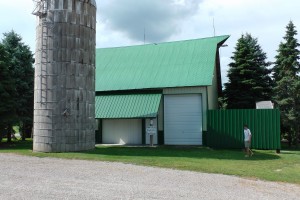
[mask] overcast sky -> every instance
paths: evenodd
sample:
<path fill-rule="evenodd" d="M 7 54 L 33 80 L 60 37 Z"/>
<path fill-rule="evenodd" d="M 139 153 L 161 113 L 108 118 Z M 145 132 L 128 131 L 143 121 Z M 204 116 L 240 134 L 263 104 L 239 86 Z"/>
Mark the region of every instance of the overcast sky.
<path fill-rule="evenodd" d="M 229 47 L 221 47 L 221 60 L 222 76 L 223 82 L 227 81 L 226 74 L 228 67 L 237 39 L 244 33 L 249 33 L 256 37 L 263 50 L 267 53 L 268 61 L 273 61 L 280 42 L 285 33 L 285 27 L 291 19 L 300 33 L 300 0 L 96 0 L 98 9 L 97 18 L 97 48 L 144 44 L 144 32 L 145 34 L 145 43 L 155 43 L 209 37 L 216 35 L 229 35 L 231 36 L 226 43 Z M 0 0 L 0 39 L 4 33 L 13 29 L 22 36 L 24 43 L 29 45 L 32 51 L 35 52 L 35 17 L 31 13 L 33 9 L 33 0 Z M 297 37 L 300 40 L 299 34 Z"/>

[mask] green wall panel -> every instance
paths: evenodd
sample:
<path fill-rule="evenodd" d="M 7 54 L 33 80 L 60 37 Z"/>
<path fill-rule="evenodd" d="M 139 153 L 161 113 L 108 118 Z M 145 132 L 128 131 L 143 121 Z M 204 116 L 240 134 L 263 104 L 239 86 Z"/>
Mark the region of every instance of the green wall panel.
<path fill-rule="evenodd" d="M 280 149 L 280 115 L 279 110 L 275 109 L 233 109 L 229 110 L 208 110 L 208 130 L 206 136 L 206 140 L 207 146 L 215 148 L 243 148 L 244 144 L 243 139 L 243 125 L 247 123 L 252 134 L 252 141 L 251 148 L 260 149 Z"/>

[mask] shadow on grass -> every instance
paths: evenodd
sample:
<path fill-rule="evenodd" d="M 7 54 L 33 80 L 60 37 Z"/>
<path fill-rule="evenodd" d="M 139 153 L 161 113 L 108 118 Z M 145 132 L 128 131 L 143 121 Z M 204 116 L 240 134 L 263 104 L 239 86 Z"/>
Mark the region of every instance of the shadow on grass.
<path fill-rule="evenodd" d="M 295 151 L 300 152 L 300 145 L 296 146 L 292 146 L 290 147 L 287 145 L 282 145 L 282 151 Z"/>
<path fill-rule="evenodd" d="M 300 151 L 298 150 L 282 150 L 281 153 L 282 154 L 296 155 L 299 155 L 300 157 Z"/>
<path fill-rule="evenodd" d="M 32 150 L 32 140 L 30 139 L 26 139 L 26 141 L 18 140 L 12 140 L 12 141 L 8 143 L 6 140 L 7 139 L 3 139 L 1 143 L 0 141 L 0 153 L 2 149 L 3 150 Z"/>
<path fill-rule="evenodd" d="M 268 152 L 254 151 L 254 156 L 249 158 L 245 158 L 243 150 L 216 150 L 205 147 L 188 147 L 166 146 L 159 146 L 154 148 L 148 147 L 140 147 L 118 146 L 98 146 L 93 150 L 83 152 L 89 154 L 93 154 L 119 157 L 123 156 L 132 157 L 140 157 L 138 156 L 147 157 L 165 157 L 182 158 L 205 159 L 215 159 L 238 160 L 246 160 L 244 159 L 253 160 L 270 160 L 279 159 L 280 157 L 274 153 Z"/>
<path fill-rule="evenodd" d="M 96 157 L 100 156 L 121 157 L 136 157 L 153 158 L 158 157 L 164 158 L 170 157 L 175 159 L 178 158 L 206 159 L 234 160 L 270 160 L 279 159 L 280 157 L 273 152 L 269 151 L 254 151 L 254 156 L 249 158 L 245 158 L 243 150 L 219 150 L 211 149 L 206 147 L 192 146 L 158 146 L 154 147 L 144 146 L 97 146 L 92 150 L 78 152 L 74 152 L 74 153 L 93 155 Z M 25 141 L 15 141 L 8 143 L 2 141 L 0 144 L 0 152 L 5 149 L 5 152 L 18 152 L 18 150 L 25 150 L 32 151 L 32 140 L 29 139 Z M 47 156 L 47 152 L 43 155 Z M 289 153 L 288 151 L 283 153 Z"/>

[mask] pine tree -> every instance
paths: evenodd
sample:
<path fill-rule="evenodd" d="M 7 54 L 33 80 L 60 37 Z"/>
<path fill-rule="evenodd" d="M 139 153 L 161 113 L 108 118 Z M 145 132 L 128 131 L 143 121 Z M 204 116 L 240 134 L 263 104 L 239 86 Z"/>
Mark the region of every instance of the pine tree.
<path fill-rule="evenodd" d="M 34 85 L 34 74 L 33 61 L 34 63 L 33 55 L 29 47 L 22 42 L 22 38 L 17 34 L 13 31 L 4 34 L 4 38 L 2 41 L 3 46 L 8 54 L 10 65 L 9 71 L 15 82 L 15 89 L 16 93 L 13 99 L 14 99 L 16 111 L 16 121 L 22 126 L 27 124 L 31 124 L 33 120 L 33 107 Z"/>
<path fill-rule="evenodd" d="M 229 82 L 225 84 L 225 90 L 224 92 L 228 110 L 229 109 L 254 109 L 257 101 L 270 100 L 271 86 L 271 79 L 269 75 L 270 71 L 268 68 L 269 64 L 266 60 L 266 55 L 258 43 L 256 38 L 253 38 L 250 34 L 246 34 L 241 36 L 241 37 L 237 42 L 235 49 L 231 58 L 234 61 L 229 64 L 229 69 L 228 74 Z"/>
<path fill-rule="evenodd" d="M 274 100 L 281 113 L 281 120 L 282 126 L 288 132 L 289 144 L 290 146 L 293 139 L 297 144 L 297 136 L 299 137 L 300 105 L 300 79 L 298 74 L 300 70 L 299 57 L 300 53 L 297 48 L 300 46 L 295 37 L 297 34 L 296 28 L 291 20 L 286 27 L 286 33 L 284 37 L 284 42 L 281 42 L 277 51 L 279 55 L 275 56 L 276 60 L 274 68 L 274 80 L 275 84 L 274 91 Z"/>
<path fill-rule="evenodd" d="M 11 76 L 9 70 L 9 64 L 10 66 L 8 54 L 5 49 L 3 45 L 0 43 L 0 100 L 1 98 L 0 105 L 0 142 L 2 138 L 2 134 L 7 127 L 7 125 L 11 123 L 13 120 L 15 116 L 15 103 L 13 99 L 16 96 L 15 83 L 14 79 Z M 9 136 L 7 140 L 10 140 Z"/>

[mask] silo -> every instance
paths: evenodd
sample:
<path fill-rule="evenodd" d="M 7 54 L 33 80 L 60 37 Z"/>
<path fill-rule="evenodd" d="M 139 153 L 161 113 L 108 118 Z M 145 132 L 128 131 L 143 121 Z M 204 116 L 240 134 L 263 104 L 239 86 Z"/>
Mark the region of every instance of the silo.
<path fill-rule="evenodd" d="M 35 68 L 34 105 L 34 119 L 33 150 L 40 152 L 57 152 L 80 151 L 94 148 L 95 142 L 95 48 L 96 26 L 96 4 L 95 0 L 34 0 L 35 4 L 35 9 L 32 13 L 37 16 L 36 37 Z"/>

